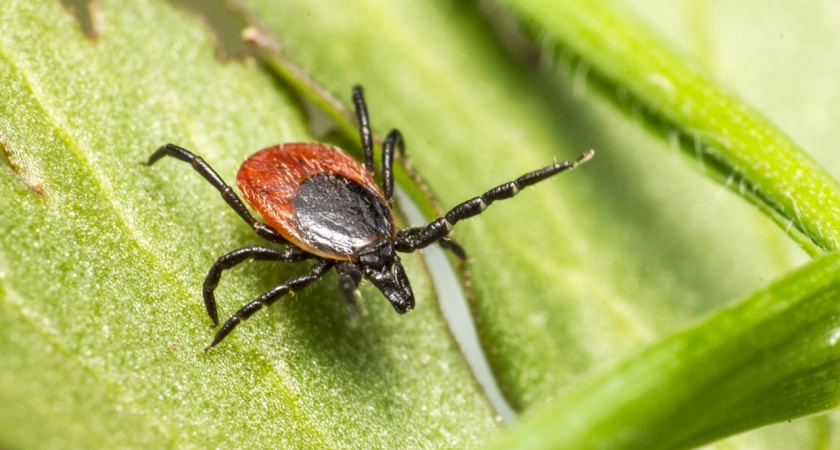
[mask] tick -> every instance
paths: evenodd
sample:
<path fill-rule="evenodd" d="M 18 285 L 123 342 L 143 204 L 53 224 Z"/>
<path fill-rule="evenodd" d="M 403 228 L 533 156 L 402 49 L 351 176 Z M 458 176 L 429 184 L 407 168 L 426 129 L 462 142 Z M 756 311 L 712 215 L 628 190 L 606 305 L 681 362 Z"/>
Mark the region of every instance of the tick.
<path fill-rule="evenodd" d="M 334 269 L 339 273 L 339 287 L 353 322 L 359 321 L 355 293 L 362 279 L 367 279 L 388 299 L 398 313 L 403 314 L 414 309 L 415 299 L 410 283 L 397 252 L 409 253 L 436 243 L 463 259 L 467 255 L 456 242 L 447 236 L 457 222 L 480 214 L 494 201 L 511 198 L 524 188 L 588 161 L 594 153 L 591 149 L 576 160 L 553 164 L 496 187 L 453 208 L 442 217 L 424 226 L 400 229 L 396 227 L 392 211 L 394 183 L 393 178 L 394 152 L 404 155 L 404 143 L 401 133 L 395 129 L 388 134 L 382 146 L 382 189 L 374 181 L 373 138 L 362 88 L 356 85 L 352 93 L 364 156 L 364 166 L 338 148 L 319 143 L 286 143 L 264 149 L 249 157 L 240 167 L 237 176 L 237 185 L 245 200 L 265 222 L 257 221 L 236 193 L 203 159 L 187 150 L 172 144 L 163 145 L 151 155 L 146 165 L 151 165 L 167 155 L 188 163 L 220 192 L 223 199 L 260 236 L 271 242 L 286 245 L 283 250 L 262 246 L 241 248 L 222 256 L 213 264 L 203 284 L 203 298 L 207 312 L 216 327 L 219 322 L 214 292 L 224 271 L 248 260 L 285 261 L 289 262 L 314 261 L 309 273 L 275 287 L 244 306 L 226 321 L 205 351 L 221 342 L 238 325 L 286 295 L 301 290 Z"/>

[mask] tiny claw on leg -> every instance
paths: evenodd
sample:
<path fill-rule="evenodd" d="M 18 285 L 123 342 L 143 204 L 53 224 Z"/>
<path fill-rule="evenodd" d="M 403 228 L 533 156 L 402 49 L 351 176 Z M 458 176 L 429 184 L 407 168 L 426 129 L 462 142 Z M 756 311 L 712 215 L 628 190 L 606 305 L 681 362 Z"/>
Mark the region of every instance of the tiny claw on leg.
<path fill-rule="evenodd" d="M 211 343 L 203 349 L 203 352 L 207 354 L 208 350 L 217 345 L 224 337 L 220 338 L 218 334 L 217 334 Z"/>

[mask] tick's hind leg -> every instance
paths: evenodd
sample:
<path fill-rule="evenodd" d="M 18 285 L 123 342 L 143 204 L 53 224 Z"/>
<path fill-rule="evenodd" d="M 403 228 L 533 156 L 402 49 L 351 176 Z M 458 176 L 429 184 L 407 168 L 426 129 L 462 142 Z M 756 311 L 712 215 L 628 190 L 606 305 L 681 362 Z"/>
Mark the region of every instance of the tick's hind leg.
<path fill-rule="evenodd" d="M 272 289 L 246 305 L 229 318 L 216 334 L 211 344 L 204 349 L 206 351 L 220 342 L 239 324 L 245 321 L 259 310 L 267 308 L 274 303 L 287 294 L 299 291 L 326 274 L 330 268 L 334 265 L 334 261 L 328 260 L 321 260 L 312 266 L 310 273 L 294 279 Z"/>
<path fill-rule="evenodd" d="M 404 158 L 405 154 L 405 146 L 402 134 L 398 130 L 394 129 L 387 136 L 383 144 L 382 162 L 383 166 L 383 177 L 382 181 L 383 187 L 383 193 L 389 204 L 393 205 L 393 194 L 394 184 L 393 167 L 394 153 L 395 151 L 399 153 L 400 158 Z"/>
<path fill-rule="evenodd" d="M 373 137 L 370 125 L 369 117 L 366 104 L 363 93 L 363 88 L 359 85 L 355 85 L 352 91 L 352 99 L 355 107 L 357 119 L 359 123 L 359 129 L 361 144 L 363 149 L 365 161 L 364 161 L 366 170 L 372 175 L 374 174 L 373 153 Z"/>
<path fill-rule="evenodd" d="M 247 222 L 258 235 L 270 241 L 278 243 L 287 243 L 288 241 L 272 228 L 256 220 L 230 186 L 200 157 L 183 148 L 170 144 L 166 144 L 155 151 L 145 164 L 150 166 L 165 156 L 169 156 L 190 163 L 195 171 L 201 175 L 217 189 L 225 201 L 241 218 Z"/>
<path fill-rule="evenodd" d="M 364 163 L 366 170 L 372 175 L 374 174 L 373 151 L 373 136 L 370 125 L 370 121 L 362 87 L 358 85 L 353 87 L 352 98 L 355 107 L 357 120 L 359 124 L 359 132 L 365 160 Z M 389 204 L 393 204 L 393 166 L 394 152 L 397 151 L 401 158 L 404 154 L 404 142 L 401 134 L 397 129 L 390 131 L 383 144 L 382 162 L 383 178 L 383 192 Z"/>
<path fill-rule="evenodd" d="M 213 265 L 208 273 L 203 286 L 203 296 L 207 312 L 213 322 L 214 326 L 218 326 L 218 318 L 216 302 L 214 292 L 224 271 L 230 269 L 239 264 L 248 260 L 276 261 L 299 262 L 315 256 L 298 248 L 293 247 L 282 251 L 268 247 L 254 246 L 235 250 L 219 258 Z"/>

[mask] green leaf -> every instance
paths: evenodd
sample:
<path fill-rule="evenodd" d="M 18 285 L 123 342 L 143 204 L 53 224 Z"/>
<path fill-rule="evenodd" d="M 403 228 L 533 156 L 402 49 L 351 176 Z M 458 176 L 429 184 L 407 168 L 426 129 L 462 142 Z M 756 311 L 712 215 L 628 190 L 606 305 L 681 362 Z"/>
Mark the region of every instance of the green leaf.
<path fill-rule="evenodd" d="M 237 164 L 255 150 L 283 141 L 310 140 L 302 108 L 272 78 L 251 64 L 215 61 L 211 38 L 196 19 L 160 1 L 103 0 L 94 15 L 97 40 L 88 39 L 65 9 L 53 0 L 3 2 L 0 11 L 0 191 L 0 402 L 0 446 L 11 448 L 193 447 L 323 447 L 468 446 L 481 440 L 496 426 L 494 417 L 444 326 L 418 259 L 405 258 L 419 301 L 417 312 L 401 317 L 370 286 L 363 288 L 362 327 L 350 329 L 334 275 L 251 319 L 211 352 L 201 352 L 212 336 L 200 294 L 201 281 L 215 258 L 238 247 L 263 244 L 189 165 L 168 158 L 149 168 L 137 164 L 163 143 L 175 142 L 200 154 L 227 180 L 233 180 Z M 229 271 L 217 292 L 222 315 L 232 314 L 242 304 L 307 267 L 259 263 Z"/>
<path fill-rule="evenodd" d="M 687 149 L 680 132 L 693 137 L 695 123 L 689 116 L 660 116 L 673 98 L 659 98 L 653 107 L 632 96 L 630 111 L 641 108 L 643 119 L 614 110 L 615 101 L 589 93 L 587 80 L 626 94 L 639 80 L 623 78 L 607 87 L 587 59 L 601 49 L 587 49 L 572 74 L 564 67 L 544 73 L 524 67 L 499 48 L 496 33 L 471 6 L 446 2 L 417 5 L 324 1 L 275 4 L 261 0 L 243 1 L 282 41 L 284 54 L 330 90 L 339 94 L 347 83 L 364 83 L 380 134 L 395 125 L 406 134 L 411 155 L 443 206 L 453 205 L 507 178 L 538 165 L 541 157 L 571 158 L 589 146 L 598 149 L 595 160 L 565 181 L 546 182 L 514 201 L 499 205 L 455 231 L 475 259 L 467 267 L 472 304 L 483 342 L 502 387 L 516 408 L 526 409 L 589 377 L 639 348 L 686 326 L 711 311 L 781 275 L 804 257 L 785 236 L 788 232 L 813 255 L 833 246 L 837 184 L 786 138 L 752 110 L 732 97 L 724 97 L 732 111 L 720 107 L 700 119 L 723 126 L 701 137 L 700 164 L 713 178 L 727 180 L 736 197 L 688 172 L 684 160 L 663 155 L 671 148 Z M 797 424 L 800 438 L 768 433 L 740 439 L 738 445 L 819 445 L 830 437 L 831 420 L 821 419 Z M 750 427 L 831 407 L 833 401 L 807 403 L 805 410 L 782 402 L 751 419 Z M 720 98 L 727 90 L 706 77 L 683 71 L 695 81 L 684 89 L 693 102 Z M 739 156 L 717 138 L 727 133 L 755 144 L 755 129 L 770 146 Z M 626 18 L 619 28 L 599 27 L 596 37 L 613 42 L 628 37 Z M 666 144 L 639 132 L 639 124 L 656 127 L 671 140 Z M 665 45 L 648 37 L 648 32 L 635 25 L 650 52 L 667 52 Z M 784 225 L 781 231 L 739 199 L 738 195 L 758 204 L 764 213 Z M 805 199 L 808 212 L 800 214 L 786 192 Z M 553 34 L 544 34 L 549 60 L 555 53 Z M 733 128 L 733 111 L 750 126 Z M 536 432 L 550 433 L 555 424 L 546 420 Z M 746 421 L 728 424 L 728 432 L 744 429 Z M 812 394 L 831 398 L 815 384 Z M 647 85 L 647 94 L 657 94 L 656 86 Z M 693 138 L 690 157 L 697 162 Z M 765 370 L 779 361 L 766 359 Z M 708 432 L 703 439 L 722 435 Z M 592 5 L 595 14 L 605 7 Z"/>
<path fill-rule="evenodd" d="M 616 102 L 642 113 L 643 122 L 675 141 L 680 137 L 682 146 L 706 173 L 725 182 L 733 191 L 756 203 L 812 254 L 835 248 L 838 184 L 787 137 L 705 73 L 631 19 L 620 8 L 600 2 L 564 2 L 546 3 L 510 1 L 506 3 L 532 21 L 533 28 L 546 40 L 548 52 L 579 53 L 573 65 L 610 97 Z M 710 387 L 694 381 L 713 372 L 692 358 L 691 349 L 677 354 L 671 364 L 697 373 L 697 378 L 685 373 L 658 382 L 676 391 L 687 386 L 695 391 L 692 399 L 646 393 L 646 404 L 631 406 L 617 395 L 612 406 L 622 426 L 611 429 L 601 418 L 587 417 L 589 433 L 572 438 L 567 420 L 545 410 L 532 416 L 532 424 L 541 420 L 540 432 L 528 434 L 529 425 L 514 434 L 539 440 L 559 432 L 551 447 L 574 441 L 573 448 L 611 436 L 638 434 L 622 446 L 651 448 L 650 438 L 665 448 L 698 444 L 762 424 L 836 408 L 836 393 L 824 385 L 823 359 L 807 357 L 822 350 L 826 330 L 789 320 L 779 331 L 797 336 L 798 347 L 763 358 L 754 357 L 749 367 L 730 368 L 730 376 Z M 649 5 L 628 4 L 694 49 L 726 78 L 741 81 L 738 87 L 752 93 L 764 86 L 763 96 L 752 96 L 762 104 L 775 106 L 774 115 L 784 117 L 792 134 L 806 137 L 825 131 L 819 131 L 820 109 L 838 95 L 836 65 L 825 65 L 836 54 L 837 28 L 820 20 L 831 10 L 825 5 L 806 8 L 757 5 L 753 8 L 709 6 L 700 2 L 688 8 L 648 1 Z M 772 431 L 737 440 L 738 445 L 781 448 L 836 447 L 831 418 L 814 419 L 811 430 L 800 425 L 801 435 L 793 438 L 789 430 L 782 439 Z M 830 168 L 838 159 L 824 149 L 833 147 L 829 138 L 811 143 L 814 151 Z M 675 420 L 645 422 L 641 410 L 654 404 Z M 626 372 L 616 369 L 598 378 L 605 385 L 627 382 Z M 740 359 L 750 358 L 749 351 L 740 352 L 738 340 L 721 344 L 718 351 L 730 351 Z M 655 355 L 646 352 L 623 364 L 655 366 Z M 737 377 L 762 371 L 781 372 L 773 379 L 756 377 L 745 383 Z M 560 394 L 551 410 L 575 409 L 575 402 Z M 693 331 L 715 336 L 726 336 L 711 324 Z M 802 365 L 799 373 L 785 366 L 792 352 Z M 813 296 L 830 294 L 801 283 L 792 283 L 791 289 L 814 289 Z M 742 320 L 743 332 L 758 334 L 750 320 Z M 792 120 L 790 112 L 807 103 L 796 115 L 800 120 Z M 807 100 L 810 92 L 818 91 L 823 98 Z M 763 386 L 764 392 L 750 392 L 753 383 Z M 804 73 L 804 83 L 789 82 Z M 713 360 L 725 368 L 728 358 Z M 803 386 L 791 395 L 791 385 Z M 821 326 L 830 328 L 832 316 Z M 672 83 L 680 89 L 664 89 Z"/>
<path fill-rule="evenodd" d="M 683 160 L 661 157 L 662 145 L 595 95 L 580 101 L 574 94 L 570 76 L 558 84 L 555 74 L 545 74 L 514 62 L 501 48 L 494 32 L 472 6 L 437 3 L 382 5 L 372 1 L 348 5 L 334 1 L 276 3 L 252 0 L 243 2 L 279 36 L 285 55 L 333 92 L 342 92 L 349 83 L 365 84 L 374 127 L 382 135 L 391 127 L 399 127 L 406 137 L 409 153 L 445 208 L 554 160 L 571 159 L 590 147 L 597 150 L 594 160 L 576 172 L 542 183 L 513 200 L 492 205 L 481 217 L 459 224 L 454 234 L 474 258 L 467 266 L 473 310 L 493 368 L 514 407 L 523 408 L 543 400 L 570 383 L 737 296 L 746 294 L 790 266 L 789 255 L 795 251 L 783 234 L 768 224 L 763 216 L 700 177 L 686 176 Z M 726 227 L 720 227 L 713 217 L 732 217 Z M 747 265 L 736 262 L 747 255 L 756 263 Z"/>
<path fill-rule="evenodd" d="M 557 396 L 550 404 L 527 416 L 502 439 L 493 443 L 495 448 L 559 449 L 600 448 L 653 449 L 689 448 L 762 425 L 809 414 L 840 405 L 840 354 L 837 350 L 840 332 L 836 318 L 840 315 L 840 254 L 834 253 L 812 263 L 693 328 L 657 343 L 610 370 L 589 378 Z"/>
<path fill-rule="evenodd" d="M 198 292 L 208 266 L 227 250 L 262 243 L 187 164 L 166 159 L 150 169 L 135 164 L 164 142 L 175 142 L 199 153 L 231 181 L 238 163 L 258 148 L 288 140 L 311 140 L 302 109 L 285 88 L 253 65 L 215 62 L 210 38 L 195 19 L 153 0 L 99 2 L 97 41 L 88 40 L 65 11 L 51 0 L 4 3 L 0 6 L 0 447 L 254 446 L 254 447 L 465 447 L 493 438 L 492 415 L 442 324 L 418 257 L 405 256 L 420 304 L 411 315 L 397 316 L 376 290 L 363 289 L 362 325 L 349 330 L 333 277 L 279 304 L 235 330 L 234 335 L 208 354 L 200 353 L 212 334 Z M 365 85 L 374 126 L 381 135 L 394 126 L 406 133 L 409 153 L 443 208 L 448 207 L 555 159 L 572 159 L 591 147 L 598 151 L 595 160 L 573 173 L 542 183 L 513 200 L 496 204 L 480 217 L 457 226 L 456 236 L 472 255 L 464 278 L 485 349 L 508 399 L 521 411 L 555 397 L 585 402 L 611 383 L 629 383 L 632 369 L 654 374 L 593 407 L 585 425 L 618 428 L 633 416 L 621 407 L 632 404 L 644 413 L 639 419 L 651 434 L 669 432 L 663 442 L 699 443 L 733 431 L 834 406 L 832 377 L 821 379 L 813 367 L 832 368 L 830 317 L 824 296 L 834 285 L 817 275 L 834 271 L 834 259 L 823 259 L 751 301 L 667 341 L 659 342 L 737 298 L 746 296 L 806 258 L 785 233 L 766 219 L 790 217 L 790 203 L 775 203 L 786 183 L 796 194 L 806 194 L 789 171 L 780 171 L 782 185 L 767 180 L 749 161 L 734 163 L 725 145 L 702 157 L 711 175 L 728 178 L 735 166 L 749 168 L 746 180 L 773 195 L 754 198 L 765 214 L 694 173 L 669 145 L 641 130 L 640 124 L 686 130 L 669 115 L 668 121 L 640 121 L 594 91 L 585 82 L 599 79 L 593 65 L 544 69 L 511 57 L 508 31 L 489 23 L 487 2 L 247 1 L 247 5 L 278 36 L 289 59 L 315 81 L 347 104 L 351 85 Z M 727 58 L 725 65 L 738 89 L 806 147 L 831 148 L 837 73 L 827 69 L 819 89 L 807 96 L 815 67 L 836 59 L 831 38 L 807 44 L 795 64 L 772 40 L 756 51 L 733 32 L 709 39 Z M 810 208 L 791 228 L 810 253 L 830 248 L 835 218 L 832 182 L 788 146 L 781 150 L 792 165 L 816 175 Z M 262 263 L 243 266 L 224 276 L 219 292 L 223 314 L 306 268 Z M 836 439 L 833 418 L 798 421 L 735 440 L 739 447 L 830 447 Z M 557 423 L 558 413 L 524 419 L 521 432 L 539 440 L 580 417 Z M 711 22 L 743 23 L 771 9 L 762 4 L 707 14 Z M 666 379 L 680 396 L 633 404 L 632 395 Z M 674 356 L 672 365 L 655 365 L 662 345 L 707 335 L 692 349 Z M 650 20 L 672 27 L 681 22 L 668 15 L 684 3 L 650 1 Z M 707 383 L 727 367 L 733 370 L 730 397 L 716 396 Z M 809 37 L 818 16 L 836 30 L 831 15 L 790 7 L 811 21 L 799 32 Z M 795 389 L 759 392 L 776 380 L 802 381 Z M 755 399 L 764 409 L 726 407 L 726 400 Z M 716 357 L 695 372 L 696 352 L 705 349 Z M 762 301 L 797 313 L 793 319 L 761 306 Z M 663 416 L 696 414 L 694 423 L 675 422 Z M 546 33 L 545 60 L 553 60 L 556 48 Z M 654 117 L 637 92 L 630 104 Z M 838 167 L 829 149 L 820 156 L 826 167 Z M 814 201 L 825 197 L 827 207 L 822 218 Z M 750 331 L 775 341 L 751 342 Z M 416 185 L 401 186 L 422 202 Z M 752 356 L 755 366 L 729 356 Z M 288 83 L 297 95 L 309 87 Z M 765 78 L 785 80 L 779 85 L 765 84 Z"/>

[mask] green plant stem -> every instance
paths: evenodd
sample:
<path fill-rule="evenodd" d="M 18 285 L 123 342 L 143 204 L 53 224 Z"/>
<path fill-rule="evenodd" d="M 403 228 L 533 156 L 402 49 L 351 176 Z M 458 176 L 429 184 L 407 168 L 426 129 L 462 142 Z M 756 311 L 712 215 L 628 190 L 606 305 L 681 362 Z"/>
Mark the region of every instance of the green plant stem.
<path fill-rule="evenodd" d="M 818 259 L 737 305 L 716 315 L 698 326 L 658 343 L 623 363 L 564 392 L 543 408 L 525 417 L 494 448 L 639 448 L 690 448 L 758 426 L 820 412 L 840 405 L 840 357 L 836 345 L 840 338 L 840 330 L 835 319 L 840 313 L 840 254 L 833 254 Z"/>
<path fill-rule="evenodd" d="M 674 52 L 637 22 L 609 2 L 586 0 L 502 0 L 505 4 L 537 32 L 555 42 L 555 51 L 574 53 L 575 70 L 658 133 L 681 145 L 682 150 L 698 161 L 704 172 L 744 198 L 756 204 L 812 256 L 837 249 L 840 238 L 840 186 L 801 149 L 757 112 L 719 84 L 701 68 Z"/>

